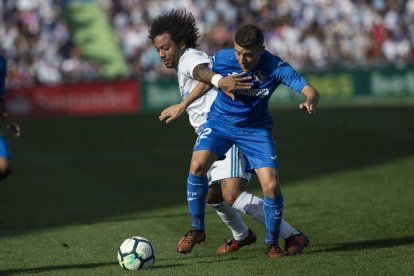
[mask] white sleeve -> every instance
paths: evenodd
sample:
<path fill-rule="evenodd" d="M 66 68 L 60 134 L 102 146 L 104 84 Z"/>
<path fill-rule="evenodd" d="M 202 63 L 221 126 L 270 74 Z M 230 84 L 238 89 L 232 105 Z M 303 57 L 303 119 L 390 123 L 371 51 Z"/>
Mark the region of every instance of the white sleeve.
<path fill-rule="evenodd" d="M 200 64 L 207 64 L 211 69 L 211 61 L 207 54 L 203 52 L 199 51 L 191 51 L 182 56 L 182 60 L 180 62 L 180 71 L 184 74 L 192 78 L 193 78 L 193 72 L 195 67 Z"/>

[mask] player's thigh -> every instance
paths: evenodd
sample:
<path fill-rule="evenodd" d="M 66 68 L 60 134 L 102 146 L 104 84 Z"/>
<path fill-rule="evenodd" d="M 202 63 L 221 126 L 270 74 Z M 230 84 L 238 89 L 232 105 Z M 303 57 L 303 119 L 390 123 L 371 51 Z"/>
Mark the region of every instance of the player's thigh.
<path fill-rule="evenodd" d="M 279 164 L 277 155 L 276 144 L 271 134 L 271 130 L 258 130 L 256 131 L 248 131 L 242 136 L 236 140 L 237 145 L 244 154 L 247 160 L 248 165 L 246 166 L 246 170 L 252 170 L 258 168 L 266 167 L 279 168 Z"/>
<path fill-rule="evenodd" d="M 225 129 L 214 124 L 205 123 L 202 128 L 199 134 L 194 147 L 193 151 L 195 152 L 205 150 L 213 152 L 217 155 L 219 160 L 223 160 L 227 151 L 233 146 L 234 142 L 232 139 L 227 136 Z"/>
<path fill-rule="evenodd" d="M 11 159 L 11 154 L 6 141 L 4 137 L 1 134 L 0 137 L 0 157 L 2 157 L 9 160 Z"/>

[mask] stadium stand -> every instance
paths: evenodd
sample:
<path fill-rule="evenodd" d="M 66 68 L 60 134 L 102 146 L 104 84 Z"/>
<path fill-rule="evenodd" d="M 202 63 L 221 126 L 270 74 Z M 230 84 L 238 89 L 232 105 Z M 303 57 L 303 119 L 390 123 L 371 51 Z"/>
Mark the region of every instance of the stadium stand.
<path fill-rule="evenodd" d="M 237 27 L 245 23 L 258 24 L 266 33 L 266 47 L 290 62 L 298 70 L 324 70 L 338 68 L 367 68 L 392 67 L 403 68 L 414 64 L 414 0 L 370 0 L 362 1 L 340 0 L 253 0 L 150 0 L 98 0 L 94 1 L 20 0 L 12 1 L 0 0 L 0 51 L 8 57 L 10 70 L 8 83 L 9 87 L 29 86 L 36 83 L 50 84 L 101 79 L 108 75 L 102 67 L 103 56 L 97 57 L 91 54 L 95 48 L 84 43 L 74 42 L 79 33 L 79 28 L 69 28 L 67 23 L 73 18 L 64 14 L 62 6 L 78 2 L 97 3 L 105 12 L 110 28 L 106 28 L 104 19 L 98 27 L 98 32 L 113 32 L 117 39 L 111 40 L 112 34 L 108 34 L 98 45 L 108 45 L 103 53 L 115 61 L 117 65 L 110 75 L 126 75 L 145 76 L 149 78 L 175 74 L 170 70 L 165 70 L 147 38 L 147 31 L 150 21 L 158 14 L 165 10 L 183 7 L 193 12 L 200 27 L 200 48 L 212 55 L 217 49 L 232 46 L 232 34 Z M 122 65 L 125 60 L 128 70 Z M 95 9 L 89 13 L 100 13 Z M 116 54 L 120 50 L 122 57 Z M 111 41 L 118 45 L 111 46 Z"/>

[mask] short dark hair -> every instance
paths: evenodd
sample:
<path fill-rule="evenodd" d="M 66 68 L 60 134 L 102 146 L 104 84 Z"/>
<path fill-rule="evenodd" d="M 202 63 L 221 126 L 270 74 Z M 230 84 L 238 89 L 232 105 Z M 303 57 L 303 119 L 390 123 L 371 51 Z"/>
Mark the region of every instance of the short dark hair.
<path fill-rule="evenodd" d="M 200 35 L 193 14 L 183 9 L 173 9 L 156 17 L 153 21 L 149 30 L 148 38 L 154 42 L 154 38 L 159 35 L 166 33 L 168 33 L 173 41 L 177 44 L 185 42 L 187 48 L 195 48 L 199 45 L 196 43 Z"/>
<path fill-rule="evenodd" d="M 242 47 L 261 46 L 263 46 L 264 42 L 264 36 L 262 30 L 256 26 L 251 24 L 247 24 L 242 26 L 237 30 L 237 31 L 235 35 L 235 42 Z"/>

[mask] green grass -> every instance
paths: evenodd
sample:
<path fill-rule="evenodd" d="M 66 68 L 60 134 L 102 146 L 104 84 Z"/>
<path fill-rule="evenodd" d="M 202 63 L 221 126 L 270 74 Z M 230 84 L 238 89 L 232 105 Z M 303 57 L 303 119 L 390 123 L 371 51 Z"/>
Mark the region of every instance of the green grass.
<path fill-rule="evenodd" d="M 14 155 L 14 174 L 7 180 L 0 183 L 0 275 L 23 275 L 33 273 L 45 275 L 128 275 L 132 272 L 123 271 L 116 261 L 117 248 L 124 239 L 133 235 L 141 235 L 151 240 L 156 250 L 156 261 L 152 269 L 139 272 L 148 275 L 414 275 L 414 269 L 414 181 L 414 107 L 374 106 L 322 108 L 316 117 L 310 118 L 300 111 L 284 109 L 273 112 L 276 123 L 274 131 L 282 166 L 281 175 L 285 201 L 285 218 L 294 226 L 307 233 L 311 239 L 311 245 L 299 256 L 270 260 L 264 257 L 264 227 L 245 215 L 245 221 L 258 235 L 258 242 L 233 254 L 217 255 L 214 250 L 229 236 L 229 232 L 209 207 L 206 216 L 207 240 L 190 254 L 183 256 L 175 252 L 175 244 L 188 229 L 190 221 L 185 201 L 186 177 L 194 135 L 185 118 L 166 126 L 158 122 L 156 114 L 105 117 L 69 118 L 33 118 L 20 120 L 23 130 L 23 136 L 15 140 L 5 133 Z M 261 195 L 258 182 L 254 179 L 248 188 L 251 192 Z"/>

